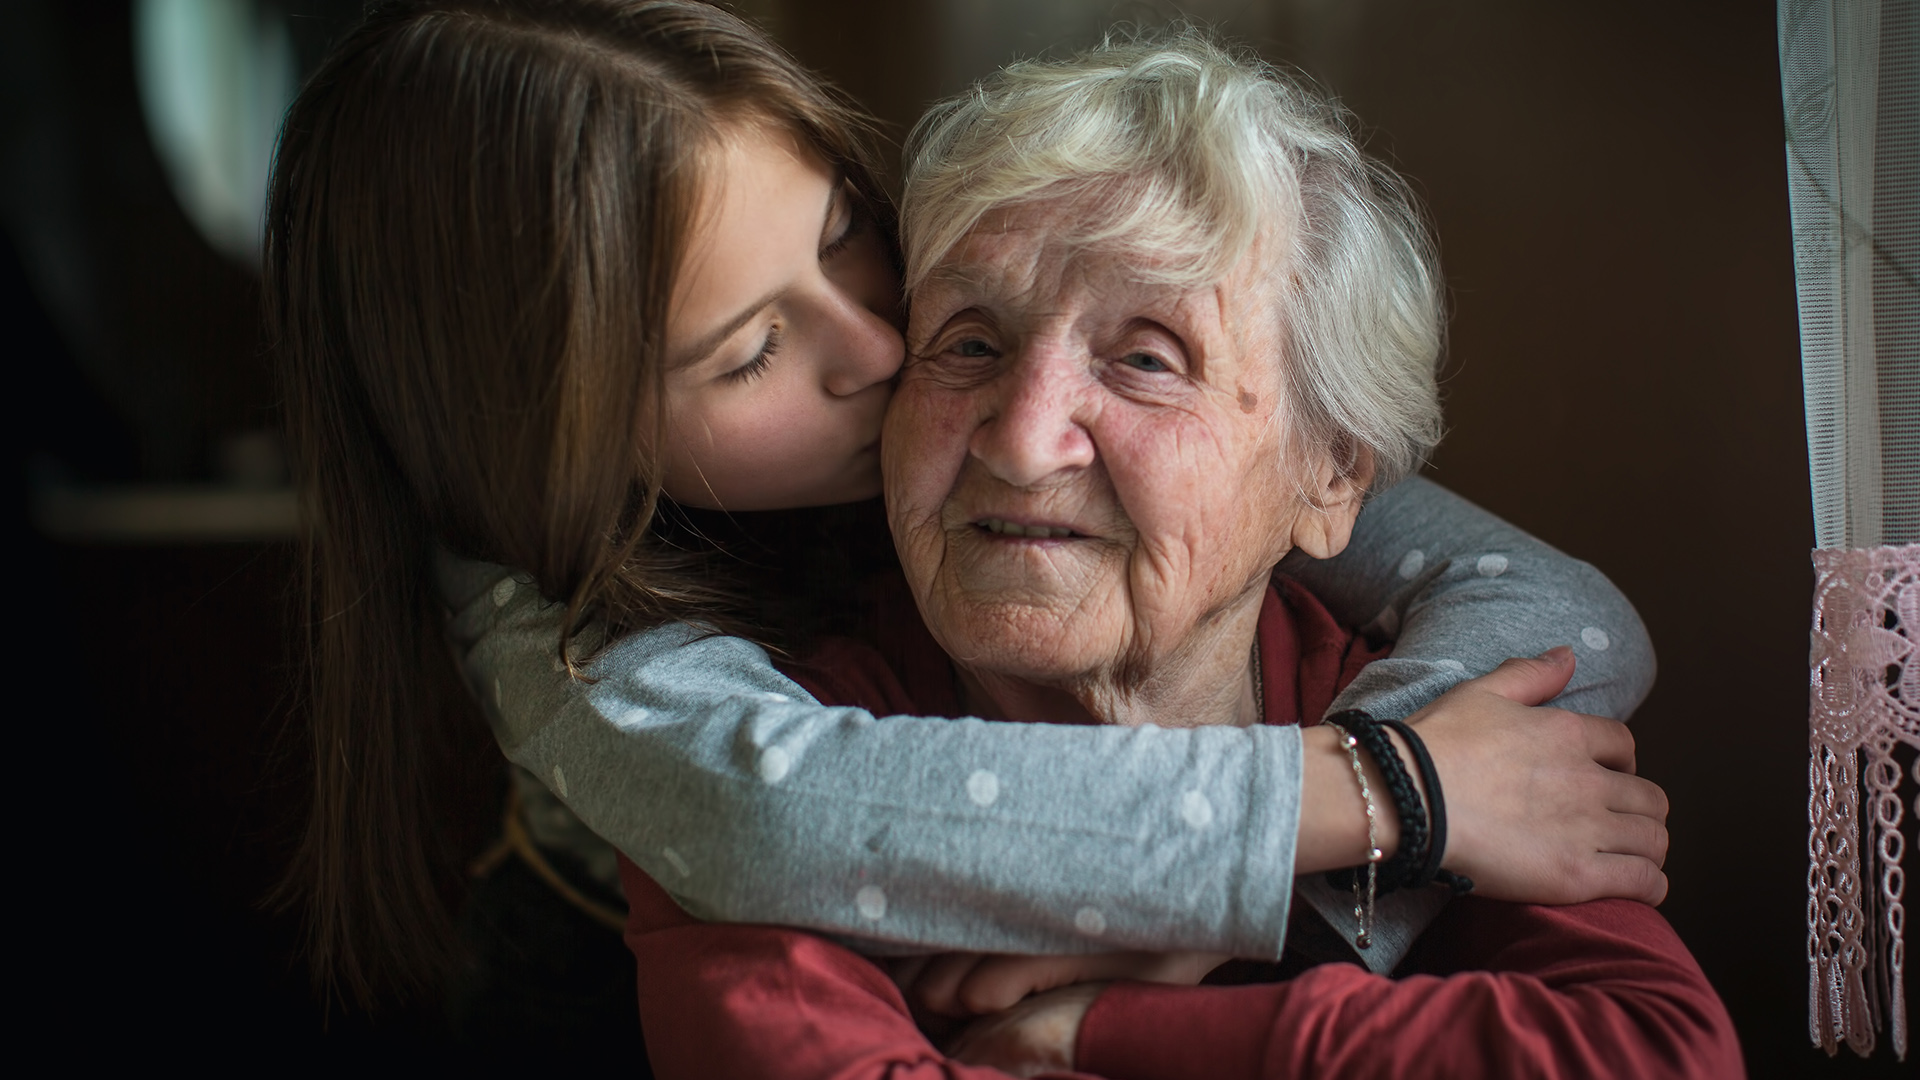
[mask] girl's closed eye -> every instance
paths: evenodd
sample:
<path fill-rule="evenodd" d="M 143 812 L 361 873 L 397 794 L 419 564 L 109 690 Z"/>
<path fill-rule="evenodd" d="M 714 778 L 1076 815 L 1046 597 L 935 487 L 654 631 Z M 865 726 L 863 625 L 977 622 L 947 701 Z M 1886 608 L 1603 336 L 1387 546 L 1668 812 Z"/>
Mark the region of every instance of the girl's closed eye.
<path fill-rule="evenodd" d="M 782 340 L 780 327 L 776 324 L 769 331 L 766 341 L 756 355 L 746 363 L 726 373 L 722 378 L 729 382 L 742 383 L 749 382 L 762 375 L 769 369 L 773 359 L 780 349 Z"/>

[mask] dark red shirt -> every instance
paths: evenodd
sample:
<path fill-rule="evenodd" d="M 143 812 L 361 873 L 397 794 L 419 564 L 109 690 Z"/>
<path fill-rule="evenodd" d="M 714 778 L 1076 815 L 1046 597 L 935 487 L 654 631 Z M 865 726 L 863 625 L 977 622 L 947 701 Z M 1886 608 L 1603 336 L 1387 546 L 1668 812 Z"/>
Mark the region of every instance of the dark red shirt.
<path fill-rule="evenodd" d="M 1256 985 L 1183 987 L 1121 982 L 1108 988 L 1089 1010 L 1078 1037 L 1077 1073 L 1053 1075 L 1212 1080 L 1333 1075 L 1348 1077 L 1738 1077 L 1744 1072 L 1730 1017 L 1693 959 L 1658 911 L 1634 901 L 1612 900 L 1562 907 L 1505 904 L 1469 896 L 1457 900 L 1434 922 L 1392 979 L 1349 964 L 1324 964 L 1286 981 Z M 1003 1077 L 1003 1073 L 953 1062 L 928 1043 L 889 976 L 865 958 L 806 931 L 775 927 L 702 923 L 685 914 L 645 873 L 623 858 L 620 869 L 631 909 L 626 938 L 638 961 L 641 1017 L 653 1066 L 660 1077 L 842 1078 Z M 862 706 L 877 714 L 959 715 L 951 668 L 901 590 L 882 604 L 874 647 L 836 639 L 789 673 L 825 704 Z M 1259 618 L 1265 717 L 1270 724 L 1316 719 L 1373 654 L 1298 585 L 1276 578 Z"/>

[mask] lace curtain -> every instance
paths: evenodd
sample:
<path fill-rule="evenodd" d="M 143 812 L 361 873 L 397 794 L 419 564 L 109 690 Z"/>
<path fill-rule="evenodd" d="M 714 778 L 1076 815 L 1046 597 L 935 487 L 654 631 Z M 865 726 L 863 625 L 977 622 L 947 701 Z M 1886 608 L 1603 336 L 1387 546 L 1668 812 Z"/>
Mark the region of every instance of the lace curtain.
<path fill-rule="evenodd" d="M 1904 994 L 1903 817 L 1910 811 L 1903 794 L 1920 786 L 1920 761 L 1913 765 L 1911 787 L 1902 760 L 1920 746 L 1920 415 L 1920 39 L 1920 3 L 1915 0 L 1779 0 L 1778 16 L 1794 246 L 1817 549 L 1810 664 L 1809 1015 L 1811 1038 L 1833 1054 L 1842 1042 L 1866 1056 L 1884 1031 L 1903 1060 L 1908 1046 Z"/>

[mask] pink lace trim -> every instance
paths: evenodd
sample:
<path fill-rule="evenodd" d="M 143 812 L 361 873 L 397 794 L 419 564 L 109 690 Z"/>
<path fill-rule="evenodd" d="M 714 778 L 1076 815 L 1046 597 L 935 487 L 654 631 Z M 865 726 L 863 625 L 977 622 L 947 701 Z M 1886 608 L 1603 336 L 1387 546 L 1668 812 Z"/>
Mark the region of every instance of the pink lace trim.
<path fill-rule="evenodd" d="M 1810 659 L 1810 803 L 1808 936 L 1810 1035 L 1831 1054 L 1843 1041 L 1864 1057 L 1874 1050 L 1877 1031 L 1884 1026 L 1903 1061 L 1908 1043 L 1904 992 L 1904 891 L 1901 770 L 1893 755 L 1897 743 L 1920 747 L 1920 544 L 1857 550 L 1815 550 L 1812 555 L 1817 574 Z M 1870 835 L 1862 836 L 1863 799 Z"/>

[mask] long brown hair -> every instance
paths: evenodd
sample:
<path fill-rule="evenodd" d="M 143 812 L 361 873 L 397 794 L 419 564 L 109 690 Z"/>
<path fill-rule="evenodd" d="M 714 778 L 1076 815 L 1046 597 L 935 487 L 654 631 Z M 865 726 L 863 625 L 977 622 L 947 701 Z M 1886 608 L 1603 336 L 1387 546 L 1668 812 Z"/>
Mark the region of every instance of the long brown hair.
<path fill-rule="evenodd" d="M 660 429 L 663 325 L 707 154 L 723 124 L 766 122 L 794 132 L 882 211 L 864 117 L 744 21 L 689 0 L 433 0 L 377 6 L 309 79 L 287 116 L 270 189 L 265 291 L 306 524 L 303 592 L 313 768 L 313 809 L 283 898 L 304 903 L 314 975 L 322 989 L 360 1004 L 435 985 L 457 953 L 436 878 L 435 751 L 449 664 L 429 569 L 434 544 L 531 573 L 544 594 L 569 606 L 565 638 L 592 620 L 616 634 L 663 620 L 711 615 L 717 594 L 651 532 L 660 479 L 642 449 Z"/>

